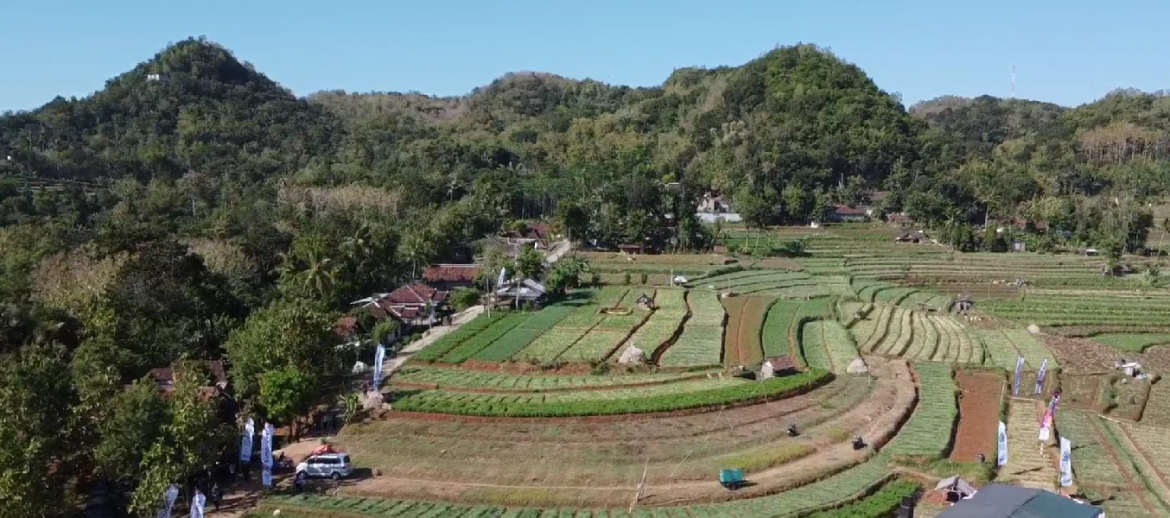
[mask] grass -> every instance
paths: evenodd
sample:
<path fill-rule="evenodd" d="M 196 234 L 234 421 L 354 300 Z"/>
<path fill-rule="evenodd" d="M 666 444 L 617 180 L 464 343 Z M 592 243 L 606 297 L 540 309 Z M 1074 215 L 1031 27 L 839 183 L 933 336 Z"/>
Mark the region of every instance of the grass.
<path fill-rule="evenodd" d="M 494 322 L 488 327 L 472 337 L 464 341 L 439 358 L 440 362 L 457 364 L 466 361 L 487 348 L 514 328 L 529 319 L 531 314 L 521 312 L 512 312 Z"/>
<path fill-rule="evenodd" d="M 1091 336 L 1092 340 L 1125 352 L 1144 352 L 1147 348 L 1158 345 L 1170 345 L 1170 334 L 1166 333 L 1138 334 L 1106 333 Z"/>
<path fill-rule="evenodd" d="M 441 357 L 460 344 L 476 335 L 504 317 L 506 313 L 502 312 L 496 312 L 490 316 L 486 314 L 482 314 L 441 337 L 433 343 L 412 355 L 412 360 L 431 362 L 437 361 Z"/>
<path fill-rule="evenodd" d="M 797 301 L 785 300 L 777 300 L 769 308 L 764 321 L 762 331 L 762 344 L 765 356 L 771 358 L 793 356 L 796 344 L 792 343 L 789 337 L 789 330 L 802 303 Z"/>

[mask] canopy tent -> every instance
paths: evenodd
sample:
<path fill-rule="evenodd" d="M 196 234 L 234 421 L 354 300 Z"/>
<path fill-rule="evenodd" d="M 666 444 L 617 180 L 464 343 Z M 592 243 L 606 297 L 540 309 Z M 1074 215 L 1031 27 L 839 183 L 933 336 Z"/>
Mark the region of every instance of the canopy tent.
<path fill-rule="evenodd" d="M 972 498 L 961 500 L 938 515 L 937 518 L 1100 518 L 1104 513 L 1100 507 L 1079 503 L 1069 498 L 1063 497 L 1047 491 L 997 484 L 989 484 L 976 492 Z"/>
<path fill-rule="evenodd" d="M 965 496 L 976 494 L 977 490 L 973 486 L 956 475 L 951 477 L 944 479 L 937 484 L 935 489 L 938 490 L 955 491 Z"/>

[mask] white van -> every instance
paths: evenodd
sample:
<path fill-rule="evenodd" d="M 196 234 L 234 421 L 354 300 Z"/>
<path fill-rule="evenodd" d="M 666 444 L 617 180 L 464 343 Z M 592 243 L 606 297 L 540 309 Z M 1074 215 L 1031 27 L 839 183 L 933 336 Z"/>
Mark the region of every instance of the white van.
<path fill-rule="evenodd" d="M 298 475 L 303 473 L 306 477 L 328 477 L 338 481 L 341 478 L 347 477 L 352 474 L 353 468 L 349 455 L 345 453 L 324 453 L 309 457 L 304 461 L 298 464 L 295 471 Z"/>

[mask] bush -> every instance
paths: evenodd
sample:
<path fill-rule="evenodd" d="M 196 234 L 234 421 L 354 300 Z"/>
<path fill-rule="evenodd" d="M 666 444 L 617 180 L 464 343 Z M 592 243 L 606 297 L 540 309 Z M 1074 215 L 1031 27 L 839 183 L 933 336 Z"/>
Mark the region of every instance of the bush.
<path fill-rule="evenodd" d="M 628 272 L 624 272 L 623 277 L 623 284 L 626 285 L 630 285 L 631 283 L 631 273 L 627 271 Z"/>
<path fill-rule="evenodd" d="M 481 297 L 480 293 L 476 290 L 467 288 L 461 288 L 454 291 L 449 298 L 450 303 L 456 311 L 462 311 L 479 304 Z"/>

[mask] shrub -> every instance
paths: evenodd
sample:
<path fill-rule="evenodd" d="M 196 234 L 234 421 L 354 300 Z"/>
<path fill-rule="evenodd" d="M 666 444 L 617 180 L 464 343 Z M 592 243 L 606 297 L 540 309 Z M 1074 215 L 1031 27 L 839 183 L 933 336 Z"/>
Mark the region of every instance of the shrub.
<path fill-rule="evenodd" d="M 456 311 L 462 311 L 475 305 L 479 304 L 481 296 L 477 290 L 466 288 L 461 288 L 454 291 L 451 295 L 449 301 Z"/>

